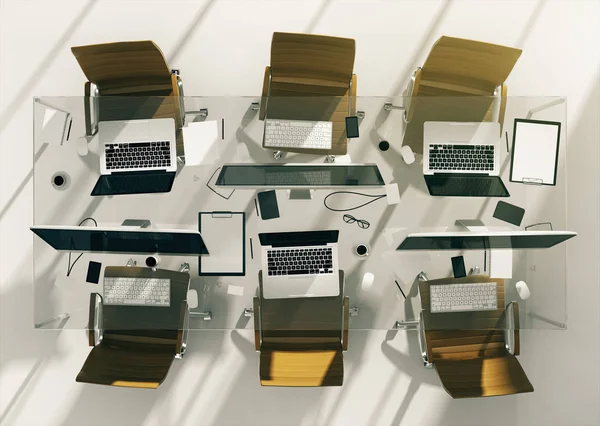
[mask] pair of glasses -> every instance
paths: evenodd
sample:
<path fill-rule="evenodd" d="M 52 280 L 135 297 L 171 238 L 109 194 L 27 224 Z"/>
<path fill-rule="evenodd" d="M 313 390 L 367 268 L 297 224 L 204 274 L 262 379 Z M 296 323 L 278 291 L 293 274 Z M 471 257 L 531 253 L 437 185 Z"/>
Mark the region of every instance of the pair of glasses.
<path fill-rule="evenodd" d="M 370 224 L 367 220 L 358 219 L 348 214 L 344 214 L 343 217 L 344 222 L 349 223 L 347 224 L 357 223 L 357 224 L 360 228 L 365 229 L 369 228 Z"/>

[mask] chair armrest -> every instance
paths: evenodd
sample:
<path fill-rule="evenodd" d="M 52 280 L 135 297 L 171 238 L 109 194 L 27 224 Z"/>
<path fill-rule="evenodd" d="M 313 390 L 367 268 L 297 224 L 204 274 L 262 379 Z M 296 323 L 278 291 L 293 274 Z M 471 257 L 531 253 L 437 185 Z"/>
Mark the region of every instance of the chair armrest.
<path fill-rule="evenodd" d="M 418 337 L 419 345 L 421 354 L 423 361 L 426 366 L 430 366 L 431 362 L 427 348 L 427 345 L 425 331 L 424 311 L 421 311 L 419 316 Z"/>
<path fill-rule="evenodd" d="M 103 335 L 101 327 L 102 319 L 102 296 L 98 293 L 91 293 L 90 296 L 89 310 L 88 329 L 88 340 L 89 346 L 96 346 L 102 339 Z"/>
<path fill-rule="evenodd" d="M 185 124 L 185 111 L 184 96 L 182 80 L 176 72 L 171 72 L 172 90 L 172 94 L 176 97 L 175 102 L 175 106 L 176 124 L 177 128 L 182 128 Z"/>
<path fill-rule="evenodd" d="M 185 352 L 187 345 L 187 341 L 189 333 L 189 307 L 187 301 L 184 300 L 182 303 L 179 324 L 177 332 L 176 345 L 176 356 L 182 357 Z"/>
<path fill-rule="evenodd" d="M 84 86 L 84 107 L 85 117 L 86 135 L 91 137 L 97 134 L 99 118 L 99 104 L 98 100 L 99 92 L 96 85 L 88 81 Z"/>
<path fill-rule="evenodd" d="M 261 96 L 259 114 L 259 120 L 264 120 L 266 115 L 268 101 L 268 97 L 270 93 L 270 89 L 272 73 L 269 65 L 265 69 L 262 92 Z"/>
<path fill-rule="evenodd" d="M 499 110 L 498 121 L 500 125 L 500 137 L 502 137 L 502 135 L 504 127 L 504 121 L 506 108 L 507 96 L 507 92 L 508 90 L 507 85 L 503 84 L 501 85 L 500 96 L 500 106 Z"/>
<path fill-rule="evenodd" d="M 404 94 L 404 107 L 405 109 L 404 114 L 405 120 L 408 124 L 411 121 L 414 113 L 414 104 L 412 101 L 413 97 L 417 96 L 419 90 L 422 70 L 419 66 L 415 71 L 411 77 L 411 79 Z"/>
<path fill-rule="evenodd" d="M 356 116 L 357 100 L 356 96 L 357 92 L 357 78 L 356 74 L 352 74 L 350 81 L 349 94 L 349 109 L 348 116 Z"/>
<path fill-rule="evenodd" d="M 342 336 L 342 351 L 348 351 L 348 345 L 349 331 L 348 333 L 349 325 L 349 312 L 350 308 L 349 301 L 349 297 L 344 297 L 343 302 L 343 313 Z"/>
<path fill-rule="evenodd" d="M 506 306 L 505 311 L 505 345 L 507 350 L 514 355 L 519 355 L 520 351 L 519 320 L 519 309 L 518 302 L 513 301 Z"/>
<path fill-rule="evenodd" d="M 253 297 L 253 309 L 254 325 L 255 347 L 255 351 L 260 351 L 261 347 L 261 339 L 260 316 L 261 315 L 260 308 L 260 301 L 258 297 Z"/>

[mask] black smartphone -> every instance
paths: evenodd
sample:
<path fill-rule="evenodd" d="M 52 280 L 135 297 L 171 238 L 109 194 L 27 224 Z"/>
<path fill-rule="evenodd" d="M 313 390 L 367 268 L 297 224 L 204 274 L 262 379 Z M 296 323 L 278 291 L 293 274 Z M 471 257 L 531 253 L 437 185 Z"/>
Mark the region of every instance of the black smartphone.
<path fill-rule="evenodd" d="M 346 134 L 347 138 L 355 138 L 359 137 L 359 130 L 358 117 L 356 116 L 345 117 L 346 125 Z"/>
<path fill-rule="evenodd" d="M 461 278 L 466 276 L 466 271 L 463 256 L 457 256 L 451 258 L 454 277 L 455 278 Z"/>
<path fill-rule="evenodd" d="M 96 284 L 100 283 L 99 282 L 99 281 L 101 269 L 102 264 L 97 262 L 91 261 L 90 260 L 88 267 L 86 279 L 86 282 Z"/>
<path fill-rule="evenodd" d="M 525 213 L 525 210 L 522 208 L 503 201 L 498 201 L 496 208 L 493 214 L 493 218 L 494 217 L 517 226 L 520 226 Z"/>
<path fill-rule="evenodd" d="M 280 217 L 276 195 L 275 190 L 271 190 L 267 191 L 264 191 L 257 194 L 258 201 L 261 217 L 264 220 L 272 219 Z"/>

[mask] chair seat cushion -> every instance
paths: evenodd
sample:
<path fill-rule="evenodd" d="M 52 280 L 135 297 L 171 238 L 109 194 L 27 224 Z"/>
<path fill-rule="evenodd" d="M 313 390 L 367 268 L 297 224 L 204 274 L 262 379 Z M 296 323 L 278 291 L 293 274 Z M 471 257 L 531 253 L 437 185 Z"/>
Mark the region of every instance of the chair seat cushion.
<path fill-rule="evenodd" d="M 260 380 L 262 386 L 342 386 L 344 372 L 343 365 L 343 356 L 341 350 L 318 350 L 296 351 L 266 350 L 262 349 L 260 356 Z"/>
<path fill-rule="evenodd" d="M 166 377 L 175 354 L 172 346 L 155 344 L 141 344 L 125 342 L 116 342 L 110 343 L 103 341 L 93 348 L 77 377 L 75 381 L 80 382 L 118 386 L 157 388 Z"/>
<path fill-rule="evenodd" d="M 437 360 L 434 364 L 444 388 L 454 398 L 460 398 L 504 395 L 528 392 L 533 392 L 533 388 L 516 357 L 510 354 L 500 357 L 478 358 L 463 360 Z"/>

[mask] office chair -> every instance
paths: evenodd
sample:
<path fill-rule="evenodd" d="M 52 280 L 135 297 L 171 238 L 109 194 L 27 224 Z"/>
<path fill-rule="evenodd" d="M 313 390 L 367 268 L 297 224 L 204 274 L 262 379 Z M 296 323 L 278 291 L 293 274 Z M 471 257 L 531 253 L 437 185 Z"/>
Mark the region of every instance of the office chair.
<path fill-rule="evenodd" d="M 98 121 L 162 118 L 173 118 L 176 122 L 178 155 L 183 155 L 183 141 L 180 129 L 184 126 L 185 113 L 182 83 L 177 70 L 170 70 L 159 47 L 150 40 L 144 41 L 130 41 L 71 47 L 71 50 L 88 80 L 84 85 L 86 134 L 89 138 L 97 132 Z"/>
<path fill-rule="evenodd" d="M 409 147 L 415 153 L 423 154 L 423 125 L 425 121 L 452 121 L 467 122 L 498 121 L 501 125 L 501 135 L 506 104 L 507 87 L 504 83 L 523 50 L 478 41 L 442 36 L 433 46 L 423 66 L 418 68 L 413 74 L 404 95 L 405 102 L 404 106 L 385 105 L 385 110 L 404 109 L 403 117 L 406 124 L 402 144 Z"/>
<path fill-rule="evenodd" d="M 298 152 L 323 155 L 345 155 L 347 151 L 347 143 L 345 117 L 356 115 L 356 100 L 357 78 L 353 71 L 355 55 L 355 40 L 351 39 L 308 34 L 286 33 L 275 32 L 272 39 L 270 64 L 265 70 L 261 102 L 259 112 L 259 119 L 271 118 L 305 120 L 333 121 L 332 149 L 328 150 L 284 149 L 288 152 Z"/>
<path fill-rule="evenodd" d="M 265 299 L 262 295 L 262 270 L 259 274 L 259 296 L 253 298 L 253 309 L 255 336 L 255 349 L 260 352 L 259 372 L 261 386 L 294 386 L 298 387 L 321 386 L 342 386 L 344 372 L 343 363 L 343 353 L 348 347 L 349 297 L 343 297 L 344 273 L 340 270 L 340 296 L 334 297 L 276 299 Z"/>
<path fill-rule="evenodd" d="M 115 276 L 120 277 L 126 276 L 156 278 L 169 278 L 171 282 L 171 292 L 170 307 L 159 307 L 103 305 L 101 295 L 93 292 L 90 297 L 88 332 L 89 345 L 93 347 L 76 379 L 77 382 L 139 388 L 156 388 L 164 381 L 174 358 L 181 358 L 186 350 L 189 313 L 186 298 L 190 280 L 189 268 L 182 267 L 183 272 L 127 266 L 123 267 L 105 267 L 105 277 Z"/>
<path fill-rule="evenodd" d="M 460 398 L 507 395 L 528 392 L 533 392 L 533 387 L 516 357 L 520 351 L 518 303 L 514 302 L 505 307 L 504 286 L 504 279 L 493 279 L 483 275 L 473 275 L 458 279 L 450 278 L 430 280 L 422 272 L 419 276 L 419 291 L 422 308 L 419 321 L 419 340 L 422 356 L 426 367 L 435 367 L 444 388 L 452 398 Z M 498 309 L 494 311 L 431 314 L 430 310 L 430 299 L 429 286 L 433 284 L 474 283 L 496 282 L 498 295 Z"/>

